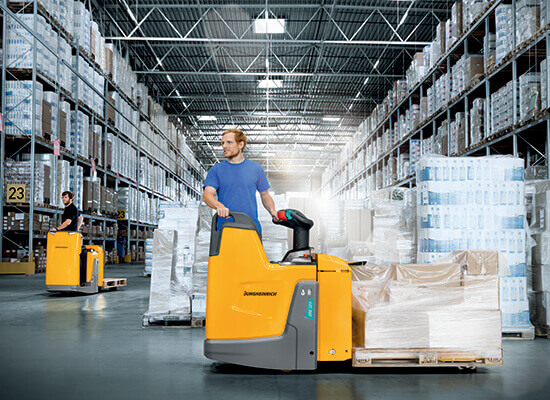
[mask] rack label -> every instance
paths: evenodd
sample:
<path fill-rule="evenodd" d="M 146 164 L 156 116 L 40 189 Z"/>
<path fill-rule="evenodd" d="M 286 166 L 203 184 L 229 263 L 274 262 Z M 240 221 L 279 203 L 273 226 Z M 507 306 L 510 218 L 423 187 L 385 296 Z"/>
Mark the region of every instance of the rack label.
<path fill-rule="evenodd" d="M 7 192 L 7 202 L 10 203 L 24 203 L 26 200 L 26 185 L 24 184 L 9 184 L 6 186 Z"/>
<path fill-rule="evenodd" d="M 53 147 L 54 155 L 60 156 L 60 140 L 58 139 L 54 139 L 53 142 Z"/>
<path fill-rule="evenodd" d="M 122 209 L 120 210 L 118 210 L 117 215 L 117 220 L 126 220 L 126 211 Z"/>

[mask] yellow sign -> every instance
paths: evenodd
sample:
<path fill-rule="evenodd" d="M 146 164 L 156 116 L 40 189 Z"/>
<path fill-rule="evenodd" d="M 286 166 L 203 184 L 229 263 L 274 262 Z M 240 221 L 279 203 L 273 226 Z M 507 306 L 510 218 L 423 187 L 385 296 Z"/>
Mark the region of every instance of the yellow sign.
<path fill-rule="evenodd" d="M 117 220 L 126 220 L 126 211 L 124 210 L 118 210 L 117 215 Z"/>
<path fill-rule="evenodd" d="M 22 203 L 26 202 L 26 185 L 24 184 L 8 184 L 7 187 L 7 202 L 10 203 Z"/>

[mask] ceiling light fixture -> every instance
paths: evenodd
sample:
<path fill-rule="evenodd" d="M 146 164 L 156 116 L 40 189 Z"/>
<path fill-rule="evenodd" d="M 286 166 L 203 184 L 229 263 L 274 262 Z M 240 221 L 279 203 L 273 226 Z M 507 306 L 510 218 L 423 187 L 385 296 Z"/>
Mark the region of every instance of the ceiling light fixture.
<path fill-rule="evenodd" d="M 269 18 L 266 10 L 265 18 L 259 18 L 255 20 L 254 25 L 254 29 L 255 33 L 260 34 L 281 34 L 285 32 L 285 27 L 286 23 L 285 19 Z"/>
<path fill-rule="evenodd" d="M 323 117 L 323 121 L 330 122 L 336 122 L 340 121 L 340 117 Z"/>
<path fill-rule="evenodd" d="M 197 120 L 200 121 L 213 121 L 217 120 L 217 117 L 215 116 L 203 115 L 205 116 L 197 116 Z"/>
<path fill-rule="evenodd" d="M 265 152 L 260 154 L 264 157 L 274 157 L 275 155 L 275 153 L 269 152 Z"/>
<path fill-rule="evenodd" d="M 283 83 L 283 81 L 281 80 L 274 80 L 268 79 L 264 79 L 259 81 L 258 87 L 261 88 L 267 89 L 268 88 L 281 88 Z"/>
<path fill-rule="evenodd" d="M 380 62 L 380 59 L 378 59 L 374 65 L 373 69 L 374 68 L 375 70 L 378 66 Z"/>
<path fill-rule="evenodd" d="M 364 82 L 363 85 L 366 85 L 370 79 L 370 77 L 367 77 Z"/>

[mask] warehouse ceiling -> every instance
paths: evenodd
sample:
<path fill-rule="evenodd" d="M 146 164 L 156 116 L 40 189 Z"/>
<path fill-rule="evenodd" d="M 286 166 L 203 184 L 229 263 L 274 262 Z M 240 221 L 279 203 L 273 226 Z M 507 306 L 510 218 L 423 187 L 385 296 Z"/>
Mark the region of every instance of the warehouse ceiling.
<path fill-rule="evenodd" d="M 403 78 L 414 54 L 434 39 L 436 23 L 450 19 L 451 1 L 379 0 L 310 1 L 306 0 L 244 1 L 233 4 L 221 0 L 195 1 L 157 0 L 122 0 L 112 1 L 92 0 L 94 14 L 100 20 L 107 39 L 114 41 L 129 58 L 140 80 L 147 84 L 152 95 L 176 121 L 186 127 L 188 142 L 206 168 L 223 158 L 219 134 L 229 128 L 241 128 L 250 137 L 245 156 L 261 163 L 267 171 L 297 171 L 311 175 L 320 173 L 355 132 L 358 126 L 385 96 L 395 80 Z"/>

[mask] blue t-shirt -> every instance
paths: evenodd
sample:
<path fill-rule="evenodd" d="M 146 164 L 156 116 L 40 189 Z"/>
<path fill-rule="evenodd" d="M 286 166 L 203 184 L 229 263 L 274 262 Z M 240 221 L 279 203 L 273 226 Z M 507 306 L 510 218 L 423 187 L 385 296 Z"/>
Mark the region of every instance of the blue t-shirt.
<path fill-rule="evenodd" d="M 207 186 L 213 187 L 217 192 L 218 200 L 223 204 L 232 212 L 240 212 L 245 213 L 250 216 L 258 228 L 261 235 L 261 226 L 258 220 L 256 196 L 256 190 L 262 192 L 270 188 L 266 175 L 261 165 L 251 160 L 246 159 L 240 163 L 234 165 L 226 160 L 214 165 L 208 172 L 203 188 Z M 218 230 L 226 219 L 218 218 Z"/>

